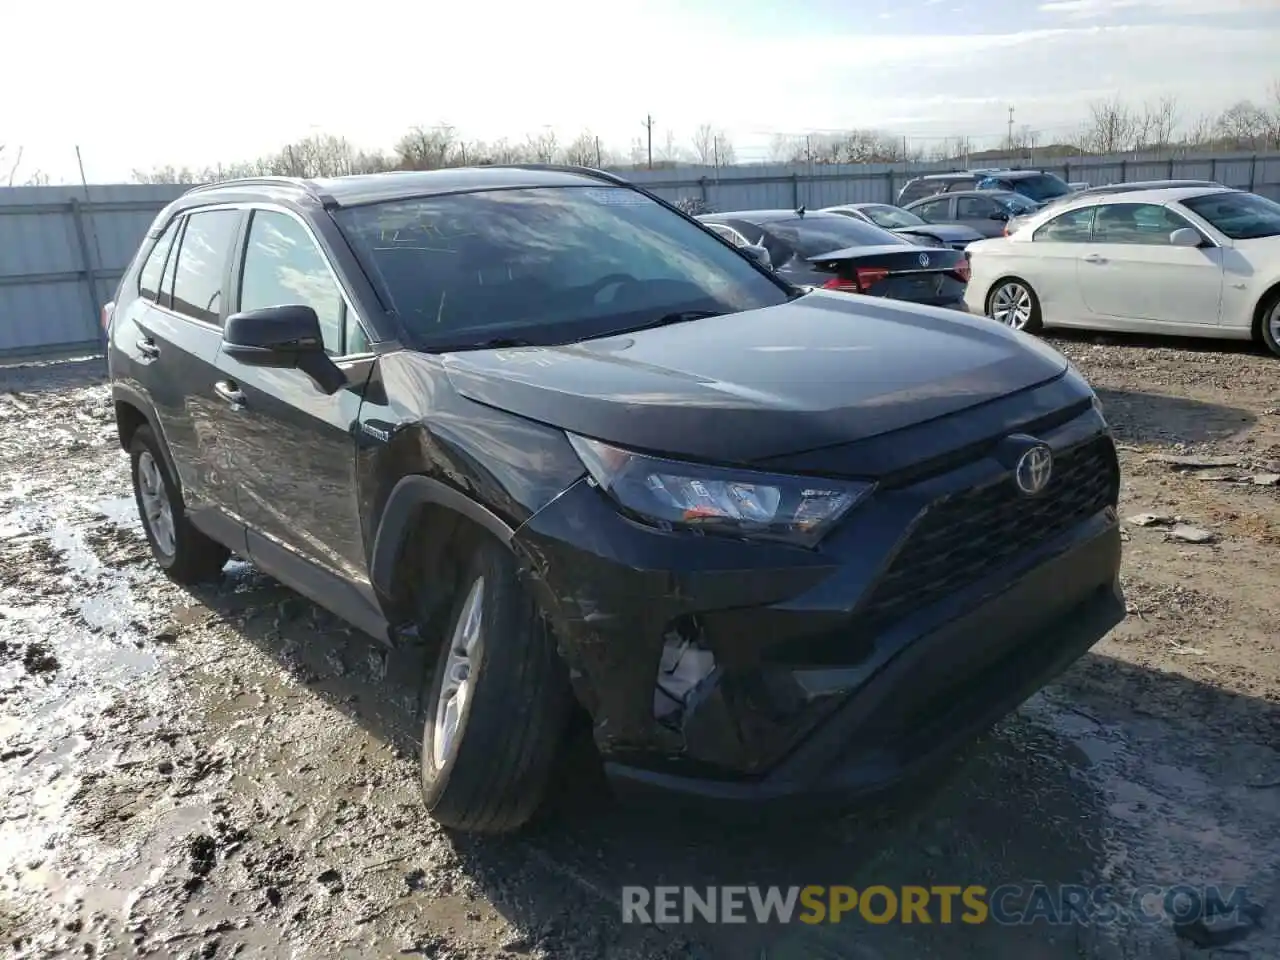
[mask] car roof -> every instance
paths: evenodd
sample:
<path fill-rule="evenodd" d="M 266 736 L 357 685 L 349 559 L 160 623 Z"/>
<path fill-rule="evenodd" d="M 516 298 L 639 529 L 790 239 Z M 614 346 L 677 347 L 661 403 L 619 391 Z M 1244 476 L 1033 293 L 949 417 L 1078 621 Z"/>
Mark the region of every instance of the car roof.
<path fill-rule="evenodd" d="M 1098 204 L 1130 201 L 1157 204 L 1216 194 L 1245 192 L 1227 187 L 1184 186 L 1155 189 L 1139 189 L 1130 191 L 1084 195 L 1079 197 L 1080 204 L 1071 203 L 1072 206 L 1094 202 Z"/>
<path fill-rule="evenodd" d="M 1105 184 L 1090 187 L 1080 191 L 1081 196 L 1097 193 L 1118 193 L 1138 190 L 1142 191 L 1188 187 L 1221 189 L 1226 186 L 1215 181 L 1191 179 L 1165 179 L 1161 180 L 1139 181 L 1124 183 Z"/>
<path fill-rule="evenodd" d="M 908 207 L 931 201 L 948 200 L 954 198 L 977 197 L 1004 198 L 1015 198 L 1026 202 L 1028 198 L 1016 192 L 1004 190 L 965 190 L 934 194 L 924 197 L 910 203 Z"/>
<path fill-rule="evenodd" d="M 801 218 L 800 211 L 792 209 L 762 209 L 740 211 L 720 212 L 698 216 L 698 219 L 710 222 L 719 222 L 732 219 L 740 220 L 755 224 L 761 224 L 783 220 Z M 803 219 L 846 219 L 835 213 L 822 210 L 806 210 L 803 215 Z"/>
<path fill-rule="evenodd" d="M 927 180 L 958 179 L 983 179 L 989 177 L 995 177 L 1003 179 L 1022 179 L 1030 177 L 1047 175 L 1045 171 L 1039 170 L 1017 170 L 991 169 L 989 170 L 955 171 L 937 174 L 927 174 L 917 179 Z"/>
<path fill-rule="evenodd" d="M 419 171 L 401 171 L 322 178 L 263 177 L 228 181 L 196 187 L 184 194 L 182 200 L 193 199 L 187 206 L 235 197 L 256 196 L 273 199 L 284 197 L 307 198 L 331 207 L 343 207 L 428 196 L 489 190 L 598 184 L 629 186 L 625 181 L 610 174 L 585 168 L 547 165 L 494 165 Z"/>

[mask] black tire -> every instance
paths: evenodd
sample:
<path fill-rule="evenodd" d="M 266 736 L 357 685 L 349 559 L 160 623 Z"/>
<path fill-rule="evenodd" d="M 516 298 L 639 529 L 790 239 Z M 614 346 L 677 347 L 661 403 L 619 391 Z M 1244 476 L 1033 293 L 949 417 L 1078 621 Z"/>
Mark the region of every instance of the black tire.
<path fill-rule="evenodd" d="M 529 822 L 546 796 L 549 777 L 563 743 L 573 701 L 566 670 L 560 660 L 549 627 L 519 578 L 515 559 L 506 548 L 486 536 L 478 539 L 463 565 L 454 606 L 434 669 L 427 677 L 420 767 L 424 801 L 431 815 L 444 826 L 468 832 L 495 834 L 515 832 Z M 464 644 L 459 628 L 477 583 L 481 582 L 477 638 L 468 657 L 467 691 L 451 743 L 437 756 L 436 736 L 439 710 L 453 652 Z"/>
<path fill-rule="evenodd" d="M 1266 347 L 1275 355 L 1280 356 L 1280 291 L 1271 294 L 1259 310 L 1257 336 Z"/>
<path fill-rule="evenodd" d="M 187 517 L 181 492 L 170 472 L 157 440 L 149 426 L 144 425 L 135 430 L 129 446 L 133 487 L 140 518 L 155 561 L 172 580 L 188 585 L 217 580 L 230 555 L 230 551 L 195 528 Z M 166 537 L 158 528 L 144 501 L 147 495 L 143 489 L 151 487 L 139 474 L 149 472 L 148 468 L 153 463 L 167 500 L 173 537 Z"/>
<path fill-rule="evenodd" d="M 1013 328 L 1029 334 L 1036 334 L 1043 330 L 1042 312 L 1038 297 L 1030 283 L 1016 276 L 1008 276 L 1002 278 L 992 285 L 987 295 L 985 303 L 985 312 L 987 316 Z M 1024 291 L 1029 300 L 1029 313 L 1025 322 L 1018 325 L 1001 320 L 995 316 L 995 300 L 1002 292 L 1014 288 Z"/>

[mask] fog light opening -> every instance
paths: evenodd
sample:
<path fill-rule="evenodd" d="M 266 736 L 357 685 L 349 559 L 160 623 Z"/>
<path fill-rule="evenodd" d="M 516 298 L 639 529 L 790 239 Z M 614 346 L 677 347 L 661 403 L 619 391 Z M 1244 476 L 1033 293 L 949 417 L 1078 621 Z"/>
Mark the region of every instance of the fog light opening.
<path fill-rule="evenodd" d="M 665 724 L 678 728 L 682 723 L 685 712 L 698 689 L 716 670 L 716 662 L 713 653 L 700 645 L 697 625 L 692 620 L 674 624 L 666 634 L 656 676 L 653 707 L 655 719 Z"/>

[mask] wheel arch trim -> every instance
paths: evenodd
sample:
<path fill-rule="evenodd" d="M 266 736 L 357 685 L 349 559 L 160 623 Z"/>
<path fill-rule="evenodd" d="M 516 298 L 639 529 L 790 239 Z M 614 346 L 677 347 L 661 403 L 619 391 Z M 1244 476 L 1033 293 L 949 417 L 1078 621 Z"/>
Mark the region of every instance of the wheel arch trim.
<path fill-rule="evenodd" d="M 485 506 L 438 479 L 418 474 L 402 477 L 391 490 L 381 514 L 371 551 L 370 581 L 380 595 L 389 598 L 395 595 L 395 570 L 412 527 L 412 521 L 423 507 L 435 505 L 463 516 L 491 534 L 510 549 L 516 531 Z"/>

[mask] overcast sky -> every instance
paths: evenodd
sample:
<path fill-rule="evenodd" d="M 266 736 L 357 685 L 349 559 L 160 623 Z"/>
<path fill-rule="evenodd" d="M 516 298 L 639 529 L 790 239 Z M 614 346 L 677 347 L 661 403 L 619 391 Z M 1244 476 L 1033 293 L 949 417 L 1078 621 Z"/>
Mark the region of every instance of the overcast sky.
<path fill-rule="evenodd" d="M 1080 123 L 1091 100 L 1118 95 L 1135 102 L 1175 93 L 1187 119 L 1243 98 L 1265 99 L 1280 74 L 1280 0 L 674 0 L 421 3 L 387 0 L 301 5 L 273 0 L 226 0 L 194 7 L 167 0 L 116 0 L 108 5 L 45 0 L 17 5 L 4 13 L 5 52 L 0 61 L 0 143 L 25 147 L 24 169 L 42 168 L 56 181 L 77 179 L 74 146 L 80 145 L 90 182 L 124 181 L 133 168 L 166 164 L 199 166 L 254 157 L 315 131 L 339 133 L 363 145 L 389 147 L 409 125 L 448 122 L 469 138 L 517 138 L 550 125 L 565 139 L 588 127 L 612 148 L 624 150 L 652 113 L 658 143 L 670 127 L 686 144 L 698 123 L 712 122 L 728 130 L 742 159 L 763 159 L 770 134 L 874 126 L 922 140 L 968 133 L 978 147 L 996 145 L 1014 105 L 1016 123 L 1041 131 L 1041 143 L 1063 138 Z"/>

